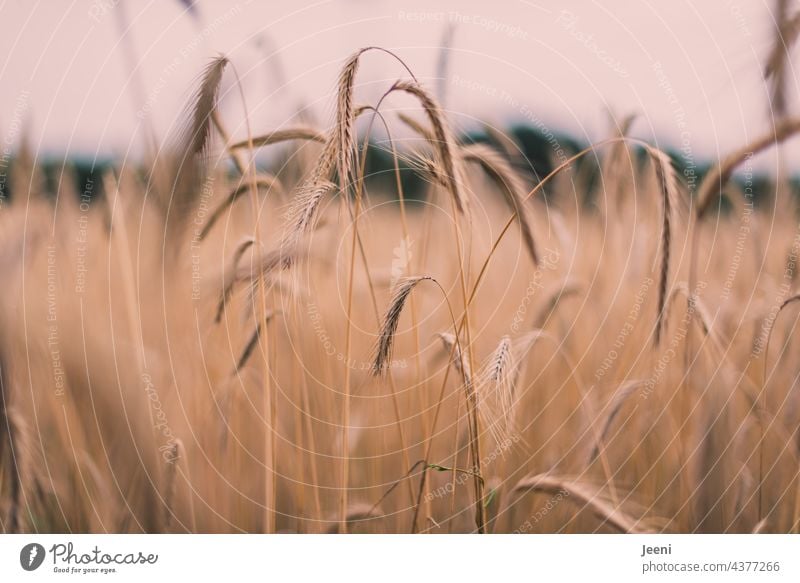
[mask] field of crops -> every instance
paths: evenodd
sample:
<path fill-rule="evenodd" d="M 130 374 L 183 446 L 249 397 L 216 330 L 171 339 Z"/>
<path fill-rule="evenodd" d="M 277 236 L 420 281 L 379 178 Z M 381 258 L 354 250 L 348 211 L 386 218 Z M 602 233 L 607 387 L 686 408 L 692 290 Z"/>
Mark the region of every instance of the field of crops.
<path fill-rule="evenodd" d="M 80 173 L 69 163 L 44 172 L 39 155 L 28 142 L 4 159 L 0 203 L 0 383 L 0 530 L 4 532 L 295 532 L 306 533 L 797 532 L 800 527 L 800 416 L 797 271 L 800 240 L 797 196 L 789 177 L 754 175 L 752 159 L 800 132 L 800 121 L 785 114 L 746 144 L 733 144 L 711 167 L 698 168 L 648 142 L 628 137 L 633 118 L 613 119 L 606 139 L 585 146 L 545 140 L 544 162 L 532 163 L 518 133 L 489 125 L 469 136 L 457 135 L 436 96 L 399 52 L 373 47 L 357 51 L 342 64 L 330 124 L 298 116 L 275 129 L 254 127 L 241 100 L 235 65 L 220 55 L 202 72 L 182 130 L 146 152 L 143 161 L 117 160 Z M 359 64 L 366 59 L 383 60 L 405 72 L 375 104 L 359 101 Z M 773 55 L 768 74 L 779 96 L 785 65 L 782 51 Z"/>

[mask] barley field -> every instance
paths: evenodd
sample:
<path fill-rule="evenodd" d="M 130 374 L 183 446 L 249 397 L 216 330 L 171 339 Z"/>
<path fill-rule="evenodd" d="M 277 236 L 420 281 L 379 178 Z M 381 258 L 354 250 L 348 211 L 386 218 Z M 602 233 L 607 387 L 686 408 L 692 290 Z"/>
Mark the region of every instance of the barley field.
<path fill-rule="evenodd" d="M 800 132 L 800 121 L 785 113 L 747 143 L 731 144 L 711 167 L 689 167 L 653 143 L 628 137 L 633 117 L 612 119 L 606 140 L 548 150 L 545 171 L 535 171 L 513 131 L 488 125 L 471 137 L 455 132 L 433 89 L 415 77 L 414 63 L 398 51 L 368 46 L 342 62 L 329 122 L 297 116 L 276 129 L 255 126 L 241 100 L 235 64 L 220 55 L 202 71 L 180 129 L 147 151 L 144 161 L 115 160 L 81 181 L 68 163 L 45 175 L 34 146 L 25 142 L 8 163 L 11 196 L 0 197 L 0 383 L 0 528 L 3 532 L 382 533 L 786 533 L 800 530 L 800 416 L 797 276 L 800 228 L 796 187 L 787 175 L 754 180 L 750 161 Z M 359 64 L 380 59 L 404 72 L 377 103 L 359 101 Z M 776 51 L 765 75 L 780 96 L 786 52 Z"/>

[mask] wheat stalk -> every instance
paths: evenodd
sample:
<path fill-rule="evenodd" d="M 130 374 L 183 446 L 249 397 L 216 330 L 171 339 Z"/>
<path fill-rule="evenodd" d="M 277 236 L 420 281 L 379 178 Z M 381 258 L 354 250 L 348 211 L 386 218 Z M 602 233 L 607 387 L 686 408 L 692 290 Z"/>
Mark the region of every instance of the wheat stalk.
<path fill-rule="evenodd" d="M 253 147 L 257 148 L 294 140 L 315 142 L 320 143 L 325 143 L 327 138 L 325 134 L 310 126 L 297 126 L 287 129 L 274 131 L 260 136 L 254 137 L 250 140 L 243 140 L 230 145 L 229 149 L 234 150 Z"/>
<path fill-rule="evenodd" d="M 602 426 L 599 432 L 595 435 L 588 459 L 587 465 L 595 461 L 603 448 L 609 431 L 613 423 L 623 406 L 627 401 L 630 396 L 636 394 L 635 389 L 642 385 L 643 381 L 634 380 L 622 383 L 614 393 L 603 416 Z"/>
<path fill-rule="evenodd" d="M 460 179 L 456 157 L 456 149 L 445 120 L 444 115 L 435 99 L 417 83 L 409 81 L 398 81 L 391 89 L 408 93 L 418 99 L 427 116 L 432 128 L 432 145 L 438 154 L 439 160 L 444 172 L 444 177 L 448 190 L 455 201 L 459 211 L 464 212 L 467 206 L 467 200 L 460 187 Z"/>
<path fill-rule="evenodd" d="M 339 77 L 336 116 L 336 124 L 326 145 L 319 168 L 324 174 L 316 173 L 314 183 L 326 177 L 329 165 L 337 164 L 339 184 L 342 193 L 346 193 L 351 182 L 350 177 L 355 146 L 353 88 L 360 57 L 364 53 L 377 47 L 367 47 L 358 51 L 348 59 Z M 340 528 L 344 533 L 347 529 L 346 515 L 348 506 L 349 464 L 348 439 L 351 389 L 351 368 L 348 364 L 345 368 L 343 393 L 344 397 L 342 427 L 342 463 L 340 497 Z M 350 363 L 352 346 L 352 311 L 356 249 L 359 241 L 358 224 L 362 199 L 360 180 L 359 189 L 356 194 L 355 207 L 352 211 L 352 231 L 346 300 L 345 362 Z M 384 49 L 377 49 L 388 53 L 402 63 L 394 54 Z M 366 260 L 362 251 L 362 259 Z"/>
<path fill-rule="evenodd" d="M 479 378 L 477 389 L 479 404 L 479 411 L 484 422 L 484 426 L 489 429 L 497 443 L 504 443 L 509 437 L 513 423 L 513 405 L 514 401 L 513 390 L 514 373 L 517 367 L 512 354 L 512 342 L 510 337 L 506 335 L 501 338 L 494 351 L 489 358 Z"/>
<path fill-rule="evenodd" d="M 358 70 L 360 57 L 368 49 L 360 49 L 347 60 L 340 74 L 338 84 L 335 133 L 336 139 L 335 147 L 337 154 L 337 168 L 343 191 L 351 182 L 352 162 L 355 145 L 353 90 L 355 77 Z"/>
<path fill-rule="evenodd" d="M 745 146 L 734 151 L 727 156 L 708 173 L 702 182 L 696 196 L 697 204 L 695 214 L 698 221 L 704 217 L 717 197 L 720 196 L 722 187 L 727 183 L 735 169 L 748 159 L 771 146 L 779 144 L 800 131 L 800 119 L 788 119 L 780 121 L 768 132 Z"/>
<path fill-rule="evenodd" d="M 522 202 L 526 192 L 525 187 L 521 179 L 504 157 L 500 155 L 492 148 L 484 144 L 477 143 L 461 146 L 463 160 L 477 163 L 492 178 L 505 194 L 506 201 L 511 210 L 514 211 L 522 234 L 523 240 L 534 265 L 538 264 L 539 260 L 530 222 Z"/>
<path fill-rule="evenodd" d="M 378 335 L 378 339 L 371 369 L 375 376 L 385 374 L 390 361 L 397 327 L 406 301 L 416 286 L 423 281 L 432 280 L 431 276 L 413 276 L 401 278 L 396 285 L 386 312 L 382 320 L 382 324 Z"/>
<path fill-rule="evenodd" d="M 466 345 L 467 359 L 470 363 L 470 368 L 474 368 L 473 361 L 472 335 L 469 312 L 469 298 L 467 290 L 467 278 L 463 252 L 461 246 L 461 229 L 457 215 L 466 213 L 467 200 L 460 188 L 460 161 L 456 157 L 457 153 L 443 114 L 435 100 L 417 82 L 401 81 L 394 84 L 390 91 L 404 91 L 417 98 L 426 113 L 436 141 L 434 145 L 448 185 L 453 215 L 453 238 L 458 259 L 458 275 L 463 303 L 462 321 Z M 480 476 L 481 470 L 480 435 L 478 424 L 478 407 L 477 398 L 474 389 L 468 390 L 467 399 L 470 421 L 470 448 L 473 464 L 476 524 L 478 532 L 482 534 L 486 532 L 486 512 L 483 502 L 484 485 Z M 455 332 L 458 338 L 460 329 Z"/>
<path fill-rule="evenodd" d="M 588 485 L 577 480 L 546 474 L 539 474 L 521 479 L 514 487 L 509 494 L 510 499 L 530 491 L 546 493 L 552 496 L 568 494 L 564 498 L 580 508 L 588 508 L 605 523 L 623 533 L 643 533 L 651 531 L 640 527 L 640 521 L 622 511 L 603 500 Z"/>
<path fill-rule="evenodd" d="M 777 4 L 775 35 L 772 48 L 767 58 L 764 74 L 765 79 L 769 85 L 771 96 L 769 111 L 770 115 L 774 111 L 779 118 L 787 114 L 787 69 L 790 53 L 800 35 L 800 12 L 796 12 L 790 17 L 788 13 L 789 0 L 778 0 Z"/>
<path fill-rule="evenodd" d="M 281 247 L 296 246 L 300 238 L 314 227 L 318 212 L 325 194 L 336 189 L 334 184 L 326 180 L 312 180 L 303 185 L 293 199 L 287 214 L 288 228 L 281 244 Z"/>
<path fill-rule="evenodd" d="M 655 331 L 655 343 L 657 347 L 660 343 L 664 324 L 668 282 L 669 278 L 670 256 L 672 225 L 672 210 L 678 201 L 678 181 L 672 162 L 667 154 L 656 148 L 649 146 L 646 148 L 653 165 L 660 191 L 662 203 L 662 233 L 660 246 L 661 256 L 661 264 L 659 274 L 658 301 L 657 306 L 657 317 Z"/>
<path fill-rule="evenodd" d="M 185 130 L 184 144 L 189 155 L 202 155 L 207 149 L 209 145 L 214 112 L 216 108 L 219 89 L 224 72 L 229 60 L 221 54 L 210 62 L 202 74 L 200 83 L 192 101 L 191 112 L 191 123 Z"/>

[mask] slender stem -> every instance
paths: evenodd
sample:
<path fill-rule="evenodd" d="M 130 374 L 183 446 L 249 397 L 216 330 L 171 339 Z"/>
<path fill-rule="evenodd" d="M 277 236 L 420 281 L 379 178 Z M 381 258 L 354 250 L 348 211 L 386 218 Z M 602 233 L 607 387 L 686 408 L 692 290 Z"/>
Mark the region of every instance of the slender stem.
<path fill-rule="evenodd" d="M 409 242 L 402 183 L 400 177 L 398 159 L 389 127 L 379 109 L 382 102 L 389 94 L 391 90 L 384 94 L 375 106 L 367 107 L 374 112 L 365 131 L 365 137 L 362 145 L 357 186 L 357 197 L 365 196 L 364 183 L 366 160 L 374 121 L 376 117 L 380 118 L 387 133 L 390 142 L 394 162 L 396 182 L 400 204 L 402 229 L 405 243 Z M 396 425 L 397 426 L 404 463 L 406 467 L 410 467 L 410 461 L 407 443 L 400 413 L 396 384 L 390 368 L 388 374 Z M 419 357 L 420 348 L 415 298 L 413 294 L 410 300 L 412 323 L 416 349 L 416 371 L 418 379 L 420 366 Z M 376 319 L 380 325 L 380 314 L 377 307 L 377 300 L 367 264 L 366 254 L 359 236 L 359 246 L 365 271 L 367 273 Z M 411 505 L 415 503 L 415 495 L 412 483 L 407 482 Z M 406 265 L 406 275 L 410 275 L 408 265 Z"/>
<path fill-rule="evenodd" d="M 352 223 L 352 228 L 346 304 L 345 370 L 343 411 L 342 424 L 342 449 L 341 453 L 342 463 L 340 490 L 340 528 L 339 532 L 345 534 L 348 528 L 347 519 L 349 472 L 349 442 L 351 375 L 352 325 L 352 306 L 354 281 L 355 261 L 358 238 L 358 224 L 361 207 L 361 198 L 360 193 L 355 197 L 354 212 Z M 347 186 L 344 182 L 341 186 L 342 196 L 346 196 Z M 344 176 L 339 179 L 345 181 Z"/>
<path fill-rule="evenodd" d="M 474 471 L 475 513 L 476 525 L 479 533 L 485 533 L 485 509 L 482 503 L 483 499 L 484 483 L 478 478 L 481 474 L 481 459 L 480 438 L 478 418 L 478 401 L 473 382 L 466 382 L 464 386 L 467 405 L 470 440 L 470 449 Z M 469 299 L 467 293 L 467 288 L 463 255 L 461 247 L 461 235 L 459 215 L 454 196 L 450 196 L 453 219 L 454 233 L 459 265 L 459 281 L 461 288 L 463 304 L 463 318 L 466 340 L 467 360 L 471 371 L 475 370 L 473 364 L 473 349 L 469 316 Z"/>
<path fill-rule="evenodd" d="M 271 376 L 268 323 L 266 319 L 267 308 L 266 303 L 266 292 L 263 274 L 258 273 L 256 277 L 258 304 L 256 308 L 256 320 L 262 327 L 259 342 L 263 362 L 262 411 L 264 422 L 264 482 L 265 486 L 264 529 L 266 533 L 273 533 L 276 529 L 276 498 L 277 474 L 275 470 L 275 444 L 274 435 L 277 412 L 273 398 L 273 392 L 271 384 Z M 245 163 L 237 153 L 232 153 L 233 160 L 240 172 L 248 175 L 250 196 L 254 225 L 254 244 L 256 249 L 261 249 L 260 218 L 257 181 L 255 163 L 252 158 Z M 230 64 L 236 79 L 245 119 L 249 152 L 253 152 L 254 148 L 248 110 L 242 84 L 238 72 L 233 64 Z M 217 115 L 213 118 L 218 129 L 223 127 L 220 117 Z"/>

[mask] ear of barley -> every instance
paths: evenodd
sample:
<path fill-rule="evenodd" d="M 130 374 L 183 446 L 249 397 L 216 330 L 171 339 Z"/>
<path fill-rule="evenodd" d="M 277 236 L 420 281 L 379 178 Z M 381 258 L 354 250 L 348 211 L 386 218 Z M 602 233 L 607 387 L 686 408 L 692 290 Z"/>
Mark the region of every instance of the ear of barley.
<path fill-rule="evenodd" d="M 478 410 L 484 425 L 490 432 L 497 443 L 504 443 L 510 434 L 513 423 L 513 404 L 514 400 L 512 383 L 516 364 L 513 360 L 512 349 L 512 342 L 509 336 L 503 336 L 484 367 L 477 384 Z"/>
<path fill-rule="evenodd" d="M 505 195 L 505 199 L 511 211 L 515 213 L 522 234 L 523 240 L 533 263 L 537 265 L 539 261 L 537 250 L 530 222 L 523 201 L 527 193 L 524 185 L 520 177 L 513 169 L 507 160 L 492 148 L 484 144 L 477 143 L 463 146 L 461 150 L 464 160 L 477 163 L 496 183 Z"/>
<path fill-rule="evenodd" d="M 409 159 L 410 165 L 421 178 L 430 184 L 440 186 L 446 190 L 449 186 L 443 168 L 436 161 L 421 155 L 412 155 Z"/>
<path fill-rule="evenodd" d="M 251 140 L 243 140 L 235 143 L 230 146 L 232 150 L 245 148 L 249 148 L 251 145 L 256 148 L 272 145 L 292 140 L 309 141 L 320 143 L 325 143 L 327 138 L 324 133 L 310 126 L 297 126 L 288 129 L 278 130 L 259 136 L 255 137 Z"/>
<path fill-rule="evenodd" d="M 346 189 L 351 179 L 353 154 L 355 150 L 354 111 L 353 94 L 355 77 L 358 70 L 360 57 L 367 49 L 360 49 L 349 58 L 345 64 L 339 77 L 336 119 L 336 136 L 337 168 L 342 189 Z"/>
<path fill-rule="evenodd" d="M 287 247 L 296 246 L 303 235 L 313 228 L 321 203 L 325 195 L 335 189 L 335 185 L 327 180 L 315 180 L 307 183 L 300 189 L 291 202 L 287 215 L 287 230 L 284 235 L 281 247 Z"/>
<path fill-rule="evenodd" d="M 662 208 L 661 265 L 659 275 L 659 286 L 655 335 L 655 344 L 659 345 L 663 331 L 669 274 L 672 222 L 672 213 L 678 198 L 678 180 L 671 160 L 665 152 L 654 147 L 648 146 L 647 151 L 652 162 L 661 194 Z"/>
<path fill-rule="evenodd" d="M 202 155 L 206 150 L 209 144 L 212 125 L 213 121 L 212 117 L 216 108 L 219 89 L 225 68 L 229 62 L 226 56 L 220 55 L 209 63 L 202 75 L 200 83 L 194 97 L 191 109 L 190 125 L 185 131 L 185 139 L 186 151 L 191 155 Z"/>
<path fill-rule="evenodd" d="M 329 141 L 331 146 L 329 154 L 335 159 L 342 189 L 346 189 L 351 182 L 351 174 L 353 170 L 352 162 L 355 151 L 355 135 L 354 124 L 356 116 L 353 98 L 354 82 L 358 69 L 361 56 L 367 51 L 378 50 L 391 56 L 401 64 L 413 78 L 412 73 L 401 59 L 391 51 L 379 47 L 371 46 L 360 49 L 348 58 L 340 74 L 337 89 L 336 125 Z"/>
<path fill-rule="evenodd" d="M 416 286 L 423 281 L 431 280 L 431 276 L 414 276 L 400 279 L 396 286 L 388 308 L 382 322 L 372 367 L 373 374 L 377 376 L 386 372 L 392 353 L 394 338 L 402 311 L 406 301 Z"/>
<path fill-rule="evenodd" d="M 616 508 L 598 495 L 594 488 L 582 481 L 549 474 L 540 474 L 524 478 L 516 484 L 509 495 L 509 499 L 527 492 L 541 492 L 553 496 L 561 495 L 564 501 L 568 501 L 580 509 L 585 508 L 589 509 L 606 524 L 623 533 L 643 533 L 652 531 L 639 521 L 619 508 Z"/>
<path fill-rule="evenodd" d="M 529 352 L 537 341 L 541 339 L 549 339 L 558 343 L 554 337 L 546 331 L 541 329 L 533 329 L 523 334 L 512 342 L 511 351 L 513 363 L 508 375 L 509 379 L 509 398 L 512 404 L 516 401 L 516 384 L 522 370 L 522 365 Z"/>
<path fill-rule="evenodd" d="M 506 443 L 515 430 L 517 395 L 516 385 L 520 376 L 523 361 L 537 340 L 550 336 L 546 331 L 536 329 L 522 335 L 513 341 L 508 335 L 502 337 L 494 351 L 489 358 L 479 376 L 477 391 L 479 402 L 478 411 L 484 424 L 488 429 L 497 443 Z"/>
<path fill-rule="evenodd" d="M 417 98 L 425 111 L 432 128 L 434 140 L 432 144 L 439 156 L 439 162 L 443 169 L 449 192 L 453 196 L 459 212 L 465 212 L 467 205 L 467 201 L 461 188 L 458 162 L 456 158 L 454 141 L 446 124 L 444 115 L 433 97 L 418 84 L 410 81 L 400 81 L 395 84 L 393 89 L 406 92 Z"/>
<path fill-rule="evenodd" d="M 498 382 L 507 377 L 511 367 L 511 339 L 508 335 L 502 337 L 490 360 L 490 365 L 487 372 L 490 380 L 494 382 Z"/>

